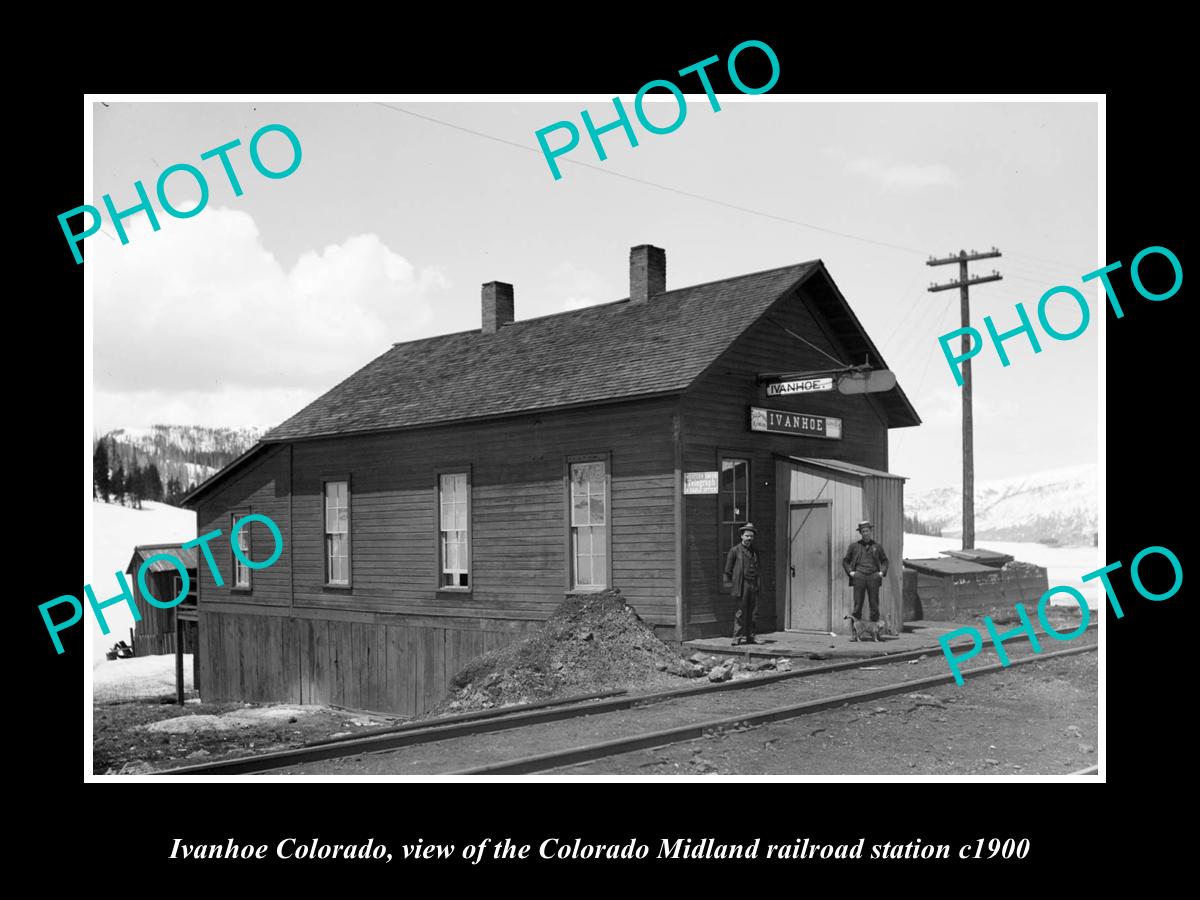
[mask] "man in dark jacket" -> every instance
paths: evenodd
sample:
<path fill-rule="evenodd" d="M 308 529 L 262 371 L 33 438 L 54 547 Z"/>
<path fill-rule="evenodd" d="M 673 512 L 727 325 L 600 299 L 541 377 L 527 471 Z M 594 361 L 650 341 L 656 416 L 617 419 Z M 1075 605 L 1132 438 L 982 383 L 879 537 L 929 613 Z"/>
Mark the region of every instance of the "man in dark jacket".
<path fill-rule="evenodd" d="M 734 617 L 733 646 L 743 643 L 756 644 L 754 617 L 760 583 L 760 566 L 758 553 L 752 546 L 757 531 L 752 524 L 748 523 L 740 530 L 741 542 L 733 546 L 728 553 L 724 570 L 724 588 L 740 603 Z"/>
<path fill-rule="evenodd" d="M 882 547 L 872 539 L 872 524 L 868 521 L 861 521 L 857 527 L 861 537 L 859 541 L 851 544 L 843 560 L 843 567 L 853 587 L 853 617 L 861 620 L 864 594 L 869 598 L 871 622 L 879 621 L 879 588 L 888 571 L 889 561 Z"/>

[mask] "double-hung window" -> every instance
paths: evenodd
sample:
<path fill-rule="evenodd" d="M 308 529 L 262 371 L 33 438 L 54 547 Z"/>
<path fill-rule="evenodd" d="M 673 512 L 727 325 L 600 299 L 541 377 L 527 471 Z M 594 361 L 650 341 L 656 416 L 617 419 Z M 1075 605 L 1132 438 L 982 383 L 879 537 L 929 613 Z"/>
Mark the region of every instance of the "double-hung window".
<path fill-rule="evenodd" d="M 350 526 L 350 494 L 348 481 L 325 481 L 324 486 L 324 552 L 326 585 L 347 587 L 351 585 Z"/>
<path fill-rule="evenodd" d="M 720 461 L 719 506 L 722 543 L 720 548 L 720 557 L 722 561 L 729 548 L 740 541 L 740 528 L 750 520 L 749 511 L 749 460 L 744 458 L 722 457 Z"/>
<path fill-rule="evenodd" d="M 251 590 L 251 569 L 242 562 L 237 553 L 233 553 L 231 547 L 231 552 L 233 575 L 233 588 L 243 590 Z M 242 558 L 251 559 L 251 536 L 250 525 L 242 527 L 237 534 L 238 545 Z M 232 534 L 234 525 L 242 518 L 249 514 L 248 510 L 231 513 L 230 525 Z"/>
<path fill-rule="evenodd" d="M 599 590 L 607 587 L 609 578 L 609 486 L 607 457 L 568 462 L 571 581 L 571 588 L 586 590 Z"/>
<path fill-rule="evenodd" d="M 443 588 L 466 589 L 470 587 L 469 520 L 469 479 L 467 473 L 451 473 L 439 475 L 439 553 L 441 570 L 439 584 Z"/>

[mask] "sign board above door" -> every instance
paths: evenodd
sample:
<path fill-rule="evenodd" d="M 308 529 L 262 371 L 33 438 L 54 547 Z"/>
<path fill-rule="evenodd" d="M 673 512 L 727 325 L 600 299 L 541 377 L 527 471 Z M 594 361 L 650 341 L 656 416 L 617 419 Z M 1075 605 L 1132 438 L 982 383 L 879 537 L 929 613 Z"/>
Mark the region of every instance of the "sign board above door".
<path fill-rule="evenodd" d="M 833 390 L 835 380 L 831 377 L 823 377 L 796 379 L 769 383 L 766 388 L 766 393 L 768 397 L 803 393 Z"/>
<path fill-rule="evenodd" d="M 684 495 L 693 494 L 707 494 L 716 495 L 718 491 L 718 472 L 714 471 L 706 472 L 683 472 L 683 491 Z"/>
<path fill-rule="evenodd" d="M 871 370 L 866 365 L 842 369 L 808 372 L 792 372 L 758 373 L 757 380 L 759 384 L 766 384 L 766 396 L 772 397 L 837 389 L 841 394 L 857 394 L 886 392 L 895 388 L 897 381 L 894 373 L 886 369 Z"/>
<path fill-rule="evenodd" d="M 842 439 L 842 419 L 787 411 L 750 407 L 750 427 L 751 431 L 768 432 L 834 439 Z"/>

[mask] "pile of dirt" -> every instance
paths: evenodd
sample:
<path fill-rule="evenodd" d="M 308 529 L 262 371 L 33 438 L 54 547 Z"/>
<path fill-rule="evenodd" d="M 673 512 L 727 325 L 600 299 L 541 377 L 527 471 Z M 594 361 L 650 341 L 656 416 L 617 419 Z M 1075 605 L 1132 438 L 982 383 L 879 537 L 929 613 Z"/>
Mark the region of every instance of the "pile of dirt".
<path fill-rule="evenodd" d="M 541 629 L 518 642 L 472 659 L 452 680 L 449 694 L 425 715 L 434 716 L 618 689 L 657 690 L 680 686 L 685 680 L 707 674 L 707 668 L 687 661 L 655 635 L 652 628 L 627 604 L 616 587 L 601 592 L 569 595 L 544 624 Z"/>

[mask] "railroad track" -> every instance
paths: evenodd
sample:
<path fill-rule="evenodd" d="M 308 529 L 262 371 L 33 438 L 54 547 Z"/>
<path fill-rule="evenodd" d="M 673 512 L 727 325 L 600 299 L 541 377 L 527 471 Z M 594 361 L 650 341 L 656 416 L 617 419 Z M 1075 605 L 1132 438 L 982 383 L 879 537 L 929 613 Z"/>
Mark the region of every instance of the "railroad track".
<path fill-rule="evenodd" d="M 767 709 L 748 714 L 693 723 L 683 726 L 476 767 L 445 773 L 451 775 L 501 775 L 527 774 L 578 764 L 633 751 L 659 747 L 730 731 L 738 731 L 845 705 L 862 703 L 954 682 L 952 673 L 899 682 L 876 688 Z M 996 673 L 1015 666 L 1096 651 L 1098 645 L 1086 645 L 1065 650 L 1032 655 L 1011 660 L 1007 666 L 998 663 L 961 671 L 965 679 Z"/>
<path fill-rule="evenodd" d="M 709 683 L 646 694 L 630 694 L 618 691 L 472 713 L 367 732 L 351 738 L 330 740 L 293 749 L 159 771 L 159 775 L 234 775 L 268 771 L 335 759 L 383 752 L 571 719 L 645 707 L 696 696 L 760 689 L 788 681 L 853 669 L 870 669 L 939 655 L 928 648 L 876 657 L 861 658 L 717 684 Z M 791 718 L 842 704 L 854 703 L 954 681 L 950 672 L 930 678 L 911 680 L 878 688 L 765 709 L 750 714 L 713 719 L 683 726 L 460 770 L 443 774 L 524 774 L 644 748 L 693 739 L 708 733 Z M 1096 649 L 1094 644 L 1021 658 L 1022 664 Z M 967 677 L 998 671 L 1004 667 L 995 664 L 963 671 Z"/>

